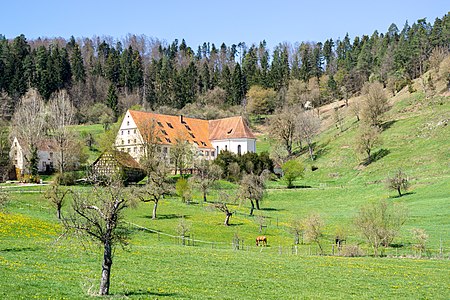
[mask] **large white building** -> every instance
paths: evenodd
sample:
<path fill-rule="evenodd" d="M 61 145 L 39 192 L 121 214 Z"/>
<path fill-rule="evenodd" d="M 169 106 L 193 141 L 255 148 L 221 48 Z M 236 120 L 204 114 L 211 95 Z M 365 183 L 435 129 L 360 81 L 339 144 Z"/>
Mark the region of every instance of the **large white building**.
<path fill-rule="evenodd" d="M 39 172 L 49 172 L 53 170 L 54 166 L 55 155 L 56 149 L 54 142 L 48 139 L 42 139 L 37 145 L 37 149 L 38 163 L 37 167 Z M 17 174 L 17 178 L 27 172 L 26 167 L 26 156 L 31 154 L 26 154 L 22 143 L 15 136 L 11 145 L 10 156 L 11 160 L 15 167 Z"/>
<path fill-rule="evenodd" d="M 248 152 L 256 152 L 256 138 L 240 116 L 214 120 L 204 120 L 179 116 L 166 115 L 140 111 L 128 110 L 126 113 L 117 135 L 115 144 L 117 149 L 121 151 L 128 152 L 134 159 L 138 160 L 143 156 L 145 136 L 152 134 L 148 131 L 156 131 L 156 142 L 158 145 L 158 150 L 164 155 L 168 157 L 171 148 L 177 141 L 182 140 L 189 142 L 198 151 L 198 155 L 204 159 L 215 159 L 220 151 L 226 150 L 238 154 L 244 154 Z"/>

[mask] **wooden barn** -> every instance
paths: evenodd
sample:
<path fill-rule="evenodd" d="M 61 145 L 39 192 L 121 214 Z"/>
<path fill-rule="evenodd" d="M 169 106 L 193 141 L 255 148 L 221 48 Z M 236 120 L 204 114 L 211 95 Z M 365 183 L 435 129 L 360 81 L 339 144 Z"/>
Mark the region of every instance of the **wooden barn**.
<path fill-rule="evenodd" d="M 145 176 L 145 172 L 136 160 L 132 158 L 130 154 L 120 151 L 110 150 L 103 153 L 97 158 L 92 165 L 92 169 L 93 175 L 100 178 L 116 176 L 118 175 L 125 183 L 133 183 L 141 181 Z"/>

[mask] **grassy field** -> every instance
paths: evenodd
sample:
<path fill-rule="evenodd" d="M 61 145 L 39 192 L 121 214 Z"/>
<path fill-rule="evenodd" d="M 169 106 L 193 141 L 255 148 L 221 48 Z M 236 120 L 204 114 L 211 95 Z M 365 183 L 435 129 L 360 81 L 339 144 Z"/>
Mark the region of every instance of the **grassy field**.
<path fill-rule="evenodd" d="M 253 218 L 249 216 L 249 204 L 234 201 L 234 184 L 220 182 L 219 188 L 230 195 L 229 206 L 235 213 L 228 228 L 222 225 L 225 215 L 202 202 L 200 194 L 194 193 L 194 202 L 188 205 L 175 197 L 162 200 L 158 209 L 158 220 L 151 220 L 152 203 L 141 203 L 134 209 L 127 210 L 126 219 L 132 232 L 129 246 L 125 249 L 118 248 L 115 253 L 112 276 L 111 298 L 156 299 L 329 299 L 391 298 L 400 299 L 450 299 L 450 287 L 450 126 L 444 124 L 450 119 L 450 102 L 448 97 L 439 103 L 428 104 L 420 94 L 410 96 L 401 94 L 392 100 L 393 107 L 387 116 L 382 145 L 374 151 L 382 154 L 376 161 L 366 166 L 360 164 L 363 158 L 355 153 L 354 147 L 357 124 L 348 111 L 343 133 L 332 126 L 322 132 L 316 142 L 317 159 L 312 163 L 305 153 L 300 156 L 306 167 L 305 176 L 294 183 L 305 188 L 285 189 L 282 181 L 269 182 L 267 196 Z M 4 212 L 0 214 L 0 299 L 83 299 L 96 294 L 100 278 L 102 250 L 97 245 L 83 244 L 74 239 L 56 240 L 62 231 L 53 208 L 42 196 L 45 186 L 21 187 L 2 185 L 11 194 L 11 201 Z M 332 256 L 332 242 L 337 230 L 347 232 L 347 244 L 359 244 L 368 256 L 372 253 L 354 227 L 353 218 L 364 203 L 381 199 L 403 203 L 409 211 L 409 218 L 400 234 L 394 241 L 398 248 L 387 248 L 384 258 L 363 257 L 351 258 Z M 304 243 L 293 250 L 293 236 L 288 229 L 292 220 L 303 218 L 313 211 L 319 213 L 326 223 L 322 242 L 327 256 L 317 256 L 317 246 Z M 411 189 L 407 195 L 397 198 L 395 192 L 386 190 L 383 180 L 400 167 L 411 177 Z M 428 244 L 430 258 L 413 258 L 411 228 L 424 228 L 430 236 Z M 196 240 L 193 246 L 182 246 L 175 230 L 182 219 L 190 226 L 190 237 Z M 258 235 L 261 216 L 266 219 L 262 233 L 268 237 L 269 245 L 265 249 L 254 246 L 254 238 Z M 258 141 L 258 150 L 269 150 L 273 142 L 262 134 Z M 98 124 L 75 129 L 99 135 L 103 130 Z M 237 236 L 244 241 L 242 250 L 232 250 L 232 239 Z M 218 191 L 212 191 L 209 200 L 217 200 Z M 62 209 L 67 212 L 69 204 Z M 88 191 L 87 187 L 76 188 Z M 319 169 L 311 171 L 313 165 Z"/>

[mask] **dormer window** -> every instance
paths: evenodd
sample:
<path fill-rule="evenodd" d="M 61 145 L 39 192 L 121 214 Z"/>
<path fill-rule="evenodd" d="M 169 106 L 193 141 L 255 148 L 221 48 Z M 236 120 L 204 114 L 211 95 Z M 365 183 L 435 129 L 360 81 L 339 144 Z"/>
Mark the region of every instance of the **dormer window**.
<path fill-rule="evenodd" d="M 165 130 L 161 130 L 161 131 L 164 135 L 168 135 L 166 131 Z"/>
<path fill-rule="evenodd" d="M 162 128 L 163 128 L 163 124 L 161 122 L 157 121 L 157 124 Z"/>
<path fill-rule="evenodd" d="M 167 138 L 165 138 L 168 143 L 171 143 L 171 140 L 170 139 L 166 137 Z"/>
<path fill-rule="evenodd" d="M 168 126 L 168 127 L 173 129 L 173 127 L 171 123 L 170 122 L 166 122 L 166 123 Z"/>
<path fill-rule="evenodd" d="M 194 134 L 190 132 L 189 133 L 192 138 L 195 138 Z"/>
<path fill-rule="evenodd" d="M 185 126 L 187 130 L 191 131 L 191 129 L 186 123 Z"/>
<path fill-rule="evenodd" d="M 206 143 L 202 141 L 201 140 L 201 144 L 206 147 Z"/>
<path fill-rule="evenodd" d="M 231 128 L 227 133 L 227 134 L 231 134 L 232 130 Z"/>

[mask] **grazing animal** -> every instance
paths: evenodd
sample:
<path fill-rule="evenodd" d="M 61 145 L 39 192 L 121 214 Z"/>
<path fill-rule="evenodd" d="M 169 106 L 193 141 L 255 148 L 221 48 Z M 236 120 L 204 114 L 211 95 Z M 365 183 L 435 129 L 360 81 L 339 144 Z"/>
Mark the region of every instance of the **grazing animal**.
<path fill-rule="evenodd" d="M 266 246 L 267 246 L 267 240 L 266 236 L 258 236 L 256 239 L 256 246 L 261 246 L 259 245 Z"/>

